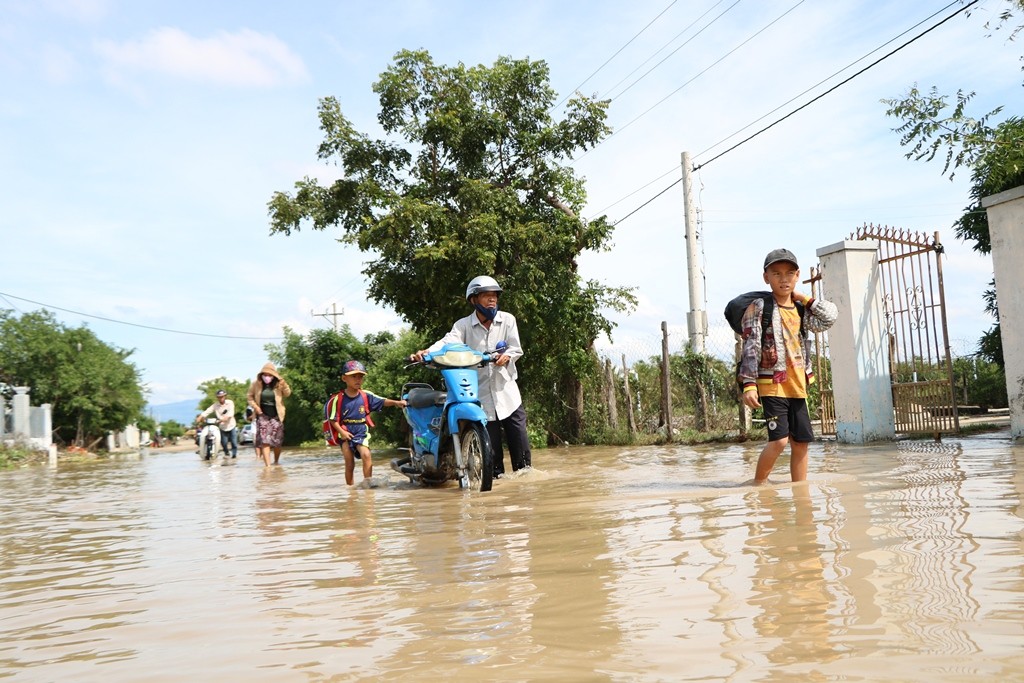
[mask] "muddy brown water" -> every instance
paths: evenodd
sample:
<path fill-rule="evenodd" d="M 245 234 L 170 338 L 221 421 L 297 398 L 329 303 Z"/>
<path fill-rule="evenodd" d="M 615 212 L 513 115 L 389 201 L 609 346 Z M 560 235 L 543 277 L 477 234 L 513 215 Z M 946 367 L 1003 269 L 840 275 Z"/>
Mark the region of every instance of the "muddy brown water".
<path fill-rule="evenodd" d="M 441 681 L 449 678 L 473 681 L 999 681 L 1024 680 L 1024 452 L 1002 432 L 943 442 L 856 447 L 825 442 L 811 445 L 810 483 L 748 487 L 760 444 L 738 446 L 553 449 L 534 453 L 535 470 L 498 482 L 489 494 L 412 487 L 378 459 L 373 488 L 345 488 L 341 458 L 326 452 L 285 452 L 282 466 L 266 470 L 246 447 L 236 461 L 205 463 L 192 453 L 149 453 L 0 473 L 0 679 L 16 681 Z M 780 459 L 775 476 L 784 481 L 787 463 Z"/>

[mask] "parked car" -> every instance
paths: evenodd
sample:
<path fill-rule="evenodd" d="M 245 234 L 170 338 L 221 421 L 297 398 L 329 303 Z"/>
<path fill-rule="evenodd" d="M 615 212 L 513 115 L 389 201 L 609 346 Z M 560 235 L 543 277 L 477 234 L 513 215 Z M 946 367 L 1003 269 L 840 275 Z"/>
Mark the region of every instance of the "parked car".
<path fill-rule="evenodd" d="M 254 423 L 247 423 L 241 428 L 239 436 L 239 444 L 249 444 L 254 443 L 255 425 Z"/>

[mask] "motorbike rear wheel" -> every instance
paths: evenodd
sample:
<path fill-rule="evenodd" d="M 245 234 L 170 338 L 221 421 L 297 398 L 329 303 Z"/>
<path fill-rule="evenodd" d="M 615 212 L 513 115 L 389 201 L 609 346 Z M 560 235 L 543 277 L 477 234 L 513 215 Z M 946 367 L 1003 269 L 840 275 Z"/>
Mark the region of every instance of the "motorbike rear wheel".
<path fill-rule="evenodd" d="M 466 465 L 466 479 L 471 490 L 485 492 L 492 489 L 493 463 L 493 450 L 486 429 L 479 422 L 472 422 L 464 425 L 461 438 L 461 449 L 463 458 Z"/>

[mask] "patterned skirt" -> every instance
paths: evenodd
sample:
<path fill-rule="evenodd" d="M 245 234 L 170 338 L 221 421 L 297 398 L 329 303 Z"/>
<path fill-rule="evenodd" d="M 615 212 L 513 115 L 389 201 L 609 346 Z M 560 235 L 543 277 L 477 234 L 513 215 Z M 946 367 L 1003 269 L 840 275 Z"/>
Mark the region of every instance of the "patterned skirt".
<path fill-rule="evenodd" d="M 256 420 L 254 444 L 257 447 L 265 446 L 275 448 L 280 448 L 283 443 L 283 424 L 275 417 L 269 417 L 265 415 L 259 415 Z"/>

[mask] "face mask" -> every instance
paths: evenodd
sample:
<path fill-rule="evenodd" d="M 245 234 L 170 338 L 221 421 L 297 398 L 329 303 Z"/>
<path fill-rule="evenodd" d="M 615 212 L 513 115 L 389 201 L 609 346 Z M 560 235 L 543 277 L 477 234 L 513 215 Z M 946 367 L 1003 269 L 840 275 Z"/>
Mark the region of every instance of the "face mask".
<path fill-rule="evenodd" d="M 265 384 L 269 384 L 273 381 L 274 377 L 271 375 L 267 374 L 263 374 L 262 376 L 262 380 Z"/>
<path fill-rule="evenodd" d="M 495 317 L 498 311 L 497 305 L 492 308 L 486 308 L 478 303 L 473 305 L 477 311 L 488 320 L 494 320 Z"/>

